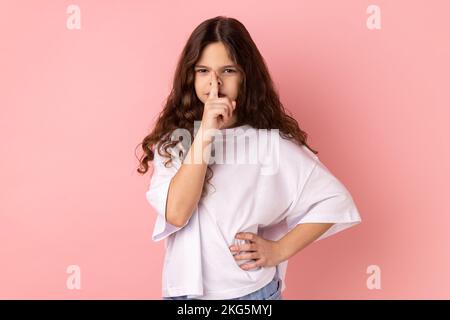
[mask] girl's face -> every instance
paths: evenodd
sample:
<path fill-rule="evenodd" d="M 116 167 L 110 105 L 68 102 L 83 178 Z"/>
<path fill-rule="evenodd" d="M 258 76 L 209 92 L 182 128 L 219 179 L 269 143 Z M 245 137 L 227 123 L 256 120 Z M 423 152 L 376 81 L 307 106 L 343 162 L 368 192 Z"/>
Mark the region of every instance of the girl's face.
<path fill-rule="evenodd" d="M 227 96 L 232 101 L 237 99 L 239 89 L 242 79 L 242 75 L 234 63 L 230 58 L 226 49 L 222 42 L 217 42 L 207 45 L 203 50 L 201 56 L 194 68 L 195 74 L 195 90 L 198 97 L 204 104 L 208 98 L 211 86 L 211 72 L 215 72 L 218 80 L 219 97 Z"/>

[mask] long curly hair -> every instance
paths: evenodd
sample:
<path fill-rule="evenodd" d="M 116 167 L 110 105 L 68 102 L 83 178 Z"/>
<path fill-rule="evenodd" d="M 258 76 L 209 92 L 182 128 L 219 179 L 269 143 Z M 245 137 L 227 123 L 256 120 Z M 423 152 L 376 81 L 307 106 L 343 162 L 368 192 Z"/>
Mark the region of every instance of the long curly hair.
<path fill-rule="evenodd" d="M 136 148 L 142 145 L 143 154 L 139 160 L 138 174 L 145 174 L 148 170 L 148 162 L 154 160 L 155 145 L 159 145 L 158 150 L 159 155 L 168 159 L 164 164 L 166 168 L 172 161 L 172 157 L 168 150 L 183 140 L 171 140 L 171 133 L 178 128 L 189 130 L 192 142 L 194 138 L 194 121 L 201 121 L 203 114 L 204 105 L 196 94 L 194 84 L 195 78 L 194 67 L 201 55 L 203 49 L 211 43 L 222 42 L 227 49 L 230 57 L 237 66 L 243 77 L 238 93 L 235 110 L 237 119 L 235 126 L 247 124 L 257 129 L 278 129 L 281 136 L 291 140 L 300 146 L 304 145 L 315 154 L 319 153 L 307 144 L 307 133 L 301 130 L 296 120 L 292 117 L 292 113 L 287 114 L 281 102 L 272 80 L 265 62 L 245 26 L 236 19 L 222 16 L 218 16 L 204 21 L 194 29 L 183 49 L 178 61 L 173 81 L 172 89 L 166 101 L 165 106 L 159 115 L 154 128 Z M 201 197 L 204 197 L 207 193 L 205 188 L 213 176 L 212 168 L 208 165 Z"/>

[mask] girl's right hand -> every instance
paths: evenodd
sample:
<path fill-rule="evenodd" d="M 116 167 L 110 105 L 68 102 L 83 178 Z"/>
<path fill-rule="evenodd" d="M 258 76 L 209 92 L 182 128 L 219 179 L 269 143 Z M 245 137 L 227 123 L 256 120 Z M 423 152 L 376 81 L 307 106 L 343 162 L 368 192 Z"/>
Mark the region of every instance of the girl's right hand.
<path fill-rule="evenodd" d="M 202 129 L 206 131 L 210 129 L 221 129 L 228 126 L 231 119 L 236 106 L 236 101 L 232 101 L 227 97 L 219 98 L 218 93 L 218 84 L 217 77 L 215 72 L 211 72 L 211 89 L 207 100 L 205 103 L 201 124 Z"/>

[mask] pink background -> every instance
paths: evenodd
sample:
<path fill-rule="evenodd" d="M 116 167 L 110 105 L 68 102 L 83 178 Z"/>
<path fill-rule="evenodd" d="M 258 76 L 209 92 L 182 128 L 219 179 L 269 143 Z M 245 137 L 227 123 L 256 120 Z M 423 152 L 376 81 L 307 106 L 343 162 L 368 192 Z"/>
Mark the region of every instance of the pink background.
<path fill-rule="evenodd" d="M 235 17 L 244 23 L 265 58 L 286 108 L 292 111 L 322 160 L 351 192 L 363 218 L 361 225 L 309 246 L 290 260 L 284 299 L 313 299 L 450 298 L 450 206 L 449 202 L 450 138 L 450 26 L 448 1 L 275 1 L 229 1 L 220 3 L 208 1 L 2 1 L 0 11 L 0 137 L 1 141 L 0 194 L 0 298 L 81 299 L 160 299 L 163 244 L 150 241 L 155 215 L 144 197 L 151 177 L 138 175 L 134 149 L 150 129 L 169 92 L 176 61 L 190 33 L 201 21 L 220 15 Z M 66 29 L 67 8 L 71 3 L 81 7 L 81 30 Z M 368 30 L 366 9 L 371 3 L 381 7 L 381 30 Z M 77 264 L 81 269 L 81 290 L 68 290 L 66 267 Z M 370 264 L 381 267 L 381 290 L 369 290 L 366 284 Z"/>

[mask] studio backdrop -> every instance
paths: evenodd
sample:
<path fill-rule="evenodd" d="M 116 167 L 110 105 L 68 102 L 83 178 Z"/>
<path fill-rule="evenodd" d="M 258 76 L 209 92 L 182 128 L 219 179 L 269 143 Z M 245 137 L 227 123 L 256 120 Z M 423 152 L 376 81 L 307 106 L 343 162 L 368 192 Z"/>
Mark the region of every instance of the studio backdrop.
<path fill-rule="evenodd" d="M 289 260 L 284 299 L 401 299 L 450 298 L 450 206 L 449 202 L 450 160 L 450 26 L 448 1 L 364 0 L 242 1 L 85 1 L 11 1 L 2 0 L 0 4 L 0 299 L 160 299 L 164 244 L 150 239 L 157 215 L 146 199 L 151 173 L 141 175 L 137 171 L 141 149 L 136 147 L 154 126 L 170 92 L 177 61 L 189 34 L 202 21 L 219 15 L 236 18 L 245 25 L 264 58 L 283 104 L 308 134 L 308 143 L 319 152 L 320 159 L 350 191 L 363 219 L 360 225 L 308 246 Z"/>

